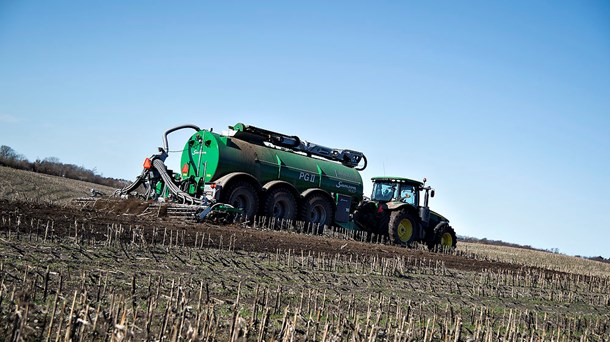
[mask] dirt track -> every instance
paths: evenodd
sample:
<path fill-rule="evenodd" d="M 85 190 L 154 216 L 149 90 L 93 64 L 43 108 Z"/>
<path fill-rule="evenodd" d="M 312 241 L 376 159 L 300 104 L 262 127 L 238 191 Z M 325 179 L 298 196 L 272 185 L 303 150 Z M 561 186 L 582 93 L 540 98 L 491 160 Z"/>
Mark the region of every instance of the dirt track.
<path fill-rule="evenodd" d="M 468 258 L 461 256 L 436 253 L 418 249 L 412 249 L 382 244 L 374 244 L 323 236 L 308 235 L 281 231 L 261 230 L 238 225 L 221 225 L 188 223 L 170 219 L 138 216 L 147 205 L 134 200 L 101 202 L 96 205 L 97 209 L 68 205 L 62 206 L 25 202 L 11 202 L 2 199 L 0 203 L 0 214 L 10 214 L 15 217 L 21 216 L 23 221 L 53 222 L 54 234 L 60 236 L 74 234 L 75 224 L 86 228 L 79 234 L 86 234 L 90 238 L 99 240 L 103 239 L 109 225 L 137 226 L 143 228 L 143 234 L 149 239 L 154 239 L 153 231 L 166 230 L 179 231 L 184 241 L 181 243 L 193 244 L 198 236 L 205 234 L 208 243 L 215 247 L 230 240 L 235 249 L 253 252 L 266 252 L 280 250 L 289 250 L 331 254 L 374 255 L 382 257 L 403 257 L 435 262 L 440 261 L 444 263 L 445 267 L 459 270 L 472 271 L 508 269 L 518 269 L 524 266 Z"/>

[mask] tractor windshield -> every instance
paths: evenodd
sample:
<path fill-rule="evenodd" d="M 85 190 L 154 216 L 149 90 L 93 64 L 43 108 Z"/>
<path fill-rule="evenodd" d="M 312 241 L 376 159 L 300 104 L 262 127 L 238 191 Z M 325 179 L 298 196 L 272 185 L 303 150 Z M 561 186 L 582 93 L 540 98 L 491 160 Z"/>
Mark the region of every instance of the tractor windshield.
<path fill-rule="evenodd" d="M 400 184 L 392 182 L 375 182 L 373 185 L 373 190 L 372 194 L 371 199 L 375 201 L 385 201 L 398 200 L 412 205 L 417 207 L 418 203 L 417 199 L 418 193 L 417 188 L 412 185 L 408 184 Z"/>
<path fill-rule="evenodd" d="M 373 185 L 373 190 L 372 194 L 371 199 L 375 201 L 389 201 L 395 197 L 395 193 L 397 188 L 397 184 L 389 182 L 375 182 Z"/>

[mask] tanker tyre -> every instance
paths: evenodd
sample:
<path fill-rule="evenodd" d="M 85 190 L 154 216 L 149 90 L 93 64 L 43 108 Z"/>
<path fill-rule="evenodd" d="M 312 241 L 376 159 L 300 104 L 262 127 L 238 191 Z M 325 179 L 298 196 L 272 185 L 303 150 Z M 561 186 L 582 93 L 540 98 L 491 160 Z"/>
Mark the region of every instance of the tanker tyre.
<path fill-rule="evenodd" d="M 432 240 L 428 242 L 428 248 L 431 249 L 438 248 L 443 250 L 448 249 L 452 249 L 456 247 L 457 239 L 456 234 L 453 228 L 446 222 L 440 222 L 433 230 Z"/>
<path fill-rule="evenodd" d="M 332 224 L 333 212 L 333 205 L 327 198 L 322 195 L 313 195 L 304 199 L 299 214 L 299 219 L 308 223 L 317 230 L 314 231 L 319 235 L 323 234 L 324 226 Z"/>
<path fill-rule="evenodd" d="M 232 205 L 234 207 L 243 209 L 244 217 L 248 220 L 252 219 L 258 210 L 259 204 L 259 199 L 258 194 L 254 187 L 251 183 L 244 181 L 236 181 L 222 190 L 221 202 Z"/>
<path fill-rule="evenodd" d="M 270 191 L 266 194 L 264 206 L 264 215 L 280 219 L 293 220 L 297 218 L 297 201 L 291 192 L 284 188 L 277 188 Z"/>
<path fill-rule="evenodd" d="M 407 246 L 416 240 L 418 228 L 416 218 L 408 212 L 404 210 L 399 210 L 391 212 L 388 224 L 388 233 L 390 241 L 394 244 L 398 245 Z"/>

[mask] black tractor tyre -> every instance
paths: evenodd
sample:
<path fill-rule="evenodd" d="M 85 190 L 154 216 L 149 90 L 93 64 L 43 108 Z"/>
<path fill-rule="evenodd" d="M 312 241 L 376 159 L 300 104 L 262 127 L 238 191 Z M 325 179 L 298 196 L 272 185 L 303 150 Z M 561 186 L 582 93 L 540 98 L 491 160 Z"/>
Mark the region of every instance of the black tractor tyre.
<path fill-rule="evenodd" d="M 418 222 L 416 218 L 406 210 L 398 210 L 391 212 L 388 224 L 388 233 L 390 241 L 395 244 L 406 246 L 417 240 L 418 232 Z"/>
<path fill-rule="evenodd" d="M 305 198 L 302 202 L 299 212 L 299 219 L 308 223 L 316 229 L 316 233 L 322 235 L 325 225 L 331 225 L 333 218 L 333 205 L 324 195 L 315 194 Z"/>
<path fill-rule="evenodd" d="M 243 209 L 244 217 L 249 220 L 253 218 L 259 208 L 259 197 L 257 191 L 251 183 L 244 181 L 238 181 L 231 183 L 220 191 L 222 191 L 220 202 L 232 205 L 234 207 Z"/>
<path fill-rule="evenodd" d="M 428 248 L 431 249 L 437 248 L 444 249 L 451 249 L 455 248 L 457 243 L 457 239 L 456 234 L 453 228 L 446 222 L 440 222 L 434 229 L 432 235 L 432 239 L 428 241 Z"/>
<path fill-rule="evenodd" d="M 280 219 L 291 220 L 295 220 L 297 216 L 297 202 L 293 194 L 285 188 L 276 188 L 266 193 L 263 211 L 264 215 Z"/>

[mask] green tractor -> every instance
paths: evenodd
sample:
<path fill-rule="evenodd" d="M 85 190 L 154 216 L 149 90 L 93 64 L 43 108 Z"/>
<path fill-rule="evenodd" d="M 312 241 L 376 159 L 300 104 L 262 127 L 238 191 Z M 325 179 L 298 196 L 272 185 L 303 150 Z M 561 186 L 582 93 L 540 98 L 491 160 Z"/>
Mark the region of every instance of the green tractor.
<path fill-rule="evenodd" d="M 370 199 L 365 198 L 354 213 L 354 220 L 359 229 L 376 234 L 387 235 L 392 243 L 399 245 L 407 245 L 417 242 L 425 243 L 431 249 L 439 246 L 443 248 L 455 248 L 457 239 L 454 229 L 449 225 L 449 220 L 428 208 L 429 197 L 434 197 L 434 189 L 425 185 L 426 179 L 422 182 L 410 179 L 398 177 L 374 177 L 372 195 Z"/>

